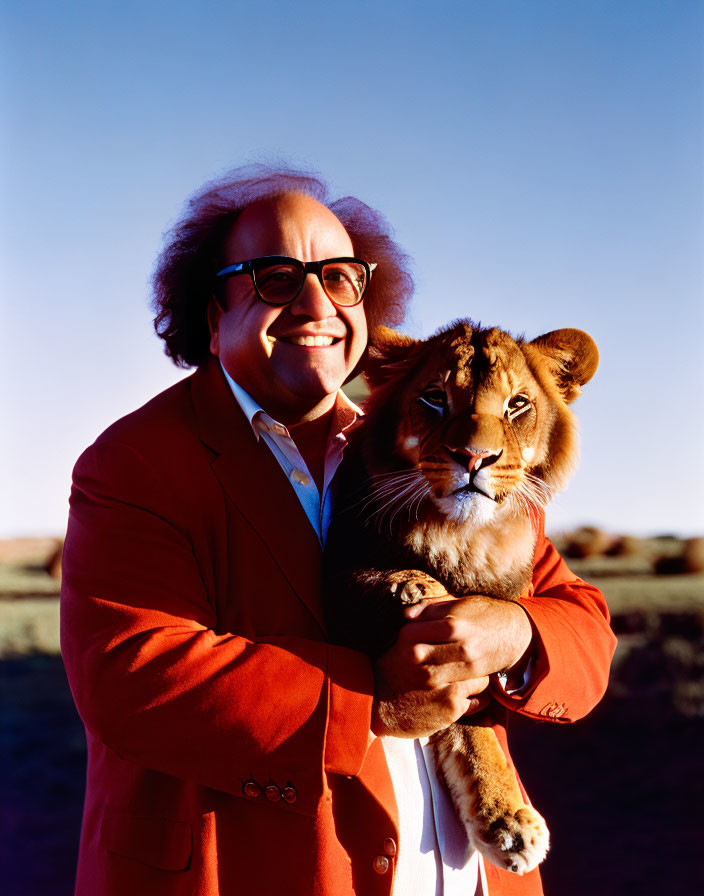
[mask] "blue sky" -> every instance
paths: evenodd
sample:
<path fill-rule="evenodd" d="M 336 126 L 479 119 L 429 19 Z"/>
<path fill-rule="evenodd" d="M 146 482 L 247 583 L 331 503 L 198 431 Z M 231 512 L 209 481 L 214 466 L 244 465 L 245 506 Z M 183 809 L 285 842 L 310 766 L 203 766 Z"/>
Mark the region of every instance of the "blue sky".
<path fill-rule="evenodd" d="M 337 194 L 354 193 L 386 214 L 415 263 L 417 293 L 406 330 L 425 335 L 453 318 L 469 316 L 531 337 L 556 327 L 575 326 L 591 332 L 601 349 L 601 368 L 576 406 L 583 432 L 581 469 L 548 514 L 551 529 L 592 522 L 614 531 L 704 533 L 702 358 L 703 292 L 704 6 L 697 0 L 655 0 L 397 3 L 231 2 L 7 2 L 0 18 L 0 88 L 2 96 L 0 326 L 0 414 L 10 433 L 0 443 L 0 536 L 62 531 L 72 466 L 78 455 L 107 425 L 183 375 L 163 355 L 151 327 L 148 280 L 164 231 L 195 187 L 230 167 L 252 160 L 285 160 L 321 171 Z"/>

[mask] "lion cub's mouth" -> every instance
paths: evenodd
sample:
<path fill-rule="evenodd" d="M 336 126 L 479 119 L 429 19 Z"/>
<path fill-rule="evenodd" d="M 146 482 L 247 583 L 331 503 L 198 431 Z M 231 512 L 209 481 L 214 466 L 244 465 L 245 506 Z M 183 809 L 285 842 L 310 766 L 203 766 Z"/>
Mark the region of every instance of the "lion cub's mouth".
<path fill-rule="evenodd" d="M 491 489 L 487 481 L 488 475 L 485 471 L 490 466 L 498 461 L 503 453 L 502 449 L 492 454 L 481 455 L 454 450 L 448 448 L 447 451 L 452 461 L 468 473 L 469 481 L 465 484 L 460 486 L 451 493 L 451 496 L 469 493 L 476 493 L 496 502 L 499 500 Z"/>
<path fill-rule="evenodd" d="M 458 488 L 451 492 L 451 496 L 460 494 L 473 493 L 479 494 L 492 500 L 498 503 L 499 498 L 481 487 L 481 484 L 476 482 L 475 478 L 470 475 L 470 482 L 466 485 Z"/>

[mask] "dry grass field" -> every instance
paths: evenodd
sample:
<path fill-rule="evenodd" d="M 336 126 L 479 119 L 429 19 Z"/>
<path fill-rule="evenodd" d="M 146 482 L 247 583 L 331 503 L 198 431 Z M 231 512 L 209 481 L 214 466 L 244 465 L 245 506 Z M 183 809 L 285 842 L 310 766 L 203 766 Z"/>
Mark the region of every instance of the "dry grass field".
<path fill-rule="evenodd" d="M 639 540 L 591 539 L 590 529 L 555 539 L 575 573 L 603 588 L 619 640 L 608 695 L 590 717 L 567 727 L 516 719 L 511 733 L 516 762 L 534 802 L 550 822 L 553 846 L 543 871 L 547 896 L 656 896 L 666 891 L 704 893 L 704 881 L 696 845 L 702 829 L 697 794 L 701 789 L 701 753 L 704 742 L 704 572 L 680 572 L 685 545 L 673 537 Z M 58 640 L 58 580 L 45 571 L 48 560 L 42 553 L 25 562 L 0 563 L 0 683 L 3 717 L 0 750 L 4 773 L 0 795 L 2 891 L 6 896 L 25 896 L 36 893 L 68 896 L 72 891 L 85 771 L 84 732 L 74 709 L 61 663 Z"/>

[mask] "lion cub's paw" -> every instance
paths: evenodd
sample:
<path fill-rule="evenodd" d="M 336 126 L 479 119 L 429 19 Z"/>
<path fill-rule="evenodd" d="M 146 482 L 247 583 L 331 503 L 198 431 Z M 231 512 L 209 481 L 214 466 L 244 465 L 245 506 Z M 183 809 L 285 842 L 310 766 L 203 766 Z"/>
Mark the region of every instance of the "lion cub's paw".
<path fill-rule="evenodd" d="M 414 605 L 425 599 L 438 598 L 447 596 L 447 592 L 444 586 L 430 575 L 418 570 L 405 570 L 389 573 L 388 577 L 389 587 L 389 592 L 397 598 L 404 605 Z"/>
<path fill-rule="evenodd" d="M 532 807 L 524 807 L 511 814 L 507 814 L 494 821 L 488 830 L 479 833 L 481 841 L 478 845 L 479 851 L 490 861 L 497 866 L 520 875 L 533 870 L 546 856 L 549 845 L 549 833 L 545 821 Z"/>

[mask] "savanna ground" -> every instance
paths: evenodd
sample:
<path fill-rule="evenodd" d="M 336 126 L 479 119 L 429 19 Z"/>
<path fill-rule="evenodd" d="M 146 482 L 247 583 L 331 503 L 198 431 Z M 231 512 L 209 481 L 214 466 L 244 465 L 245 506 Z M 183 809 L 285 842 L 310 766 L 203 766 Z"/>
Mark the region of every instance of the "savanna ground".
<path fill-rule="evenodd" d="M 591 552 L 564 538 L 560 546 L 573 554 L 568 562 L 576 573 L 600 586 L 606 595 L 620 641 L 606 698 L 588 718 L 569 726 L 515 719 L 512 729 L 513 756 L 537 808 L 548 818 L 552 834 L 552 848 L 543 871 L 547 896 L 654 896 L 668 892 L 690 894 L 704 892 L 704 877 L 700 855 L 702 778 L 701 753 L 704 742 L 704 573 L 675 573 L 683 546 L 674 537 L 599 546 L 599 553 L 579 559 L 574 556 Z M 0 637 L 2 720 L 0 747 L 3 768 L 0 819 L 1 892 L 6 896 L 65 895 L 72 893 L 85 773 L 84 731 L 75 711 L 58 651 L 58 581 L 35 565 L 0 565 Z M 654 567 L 673 574 L 653 575 Z"/>

